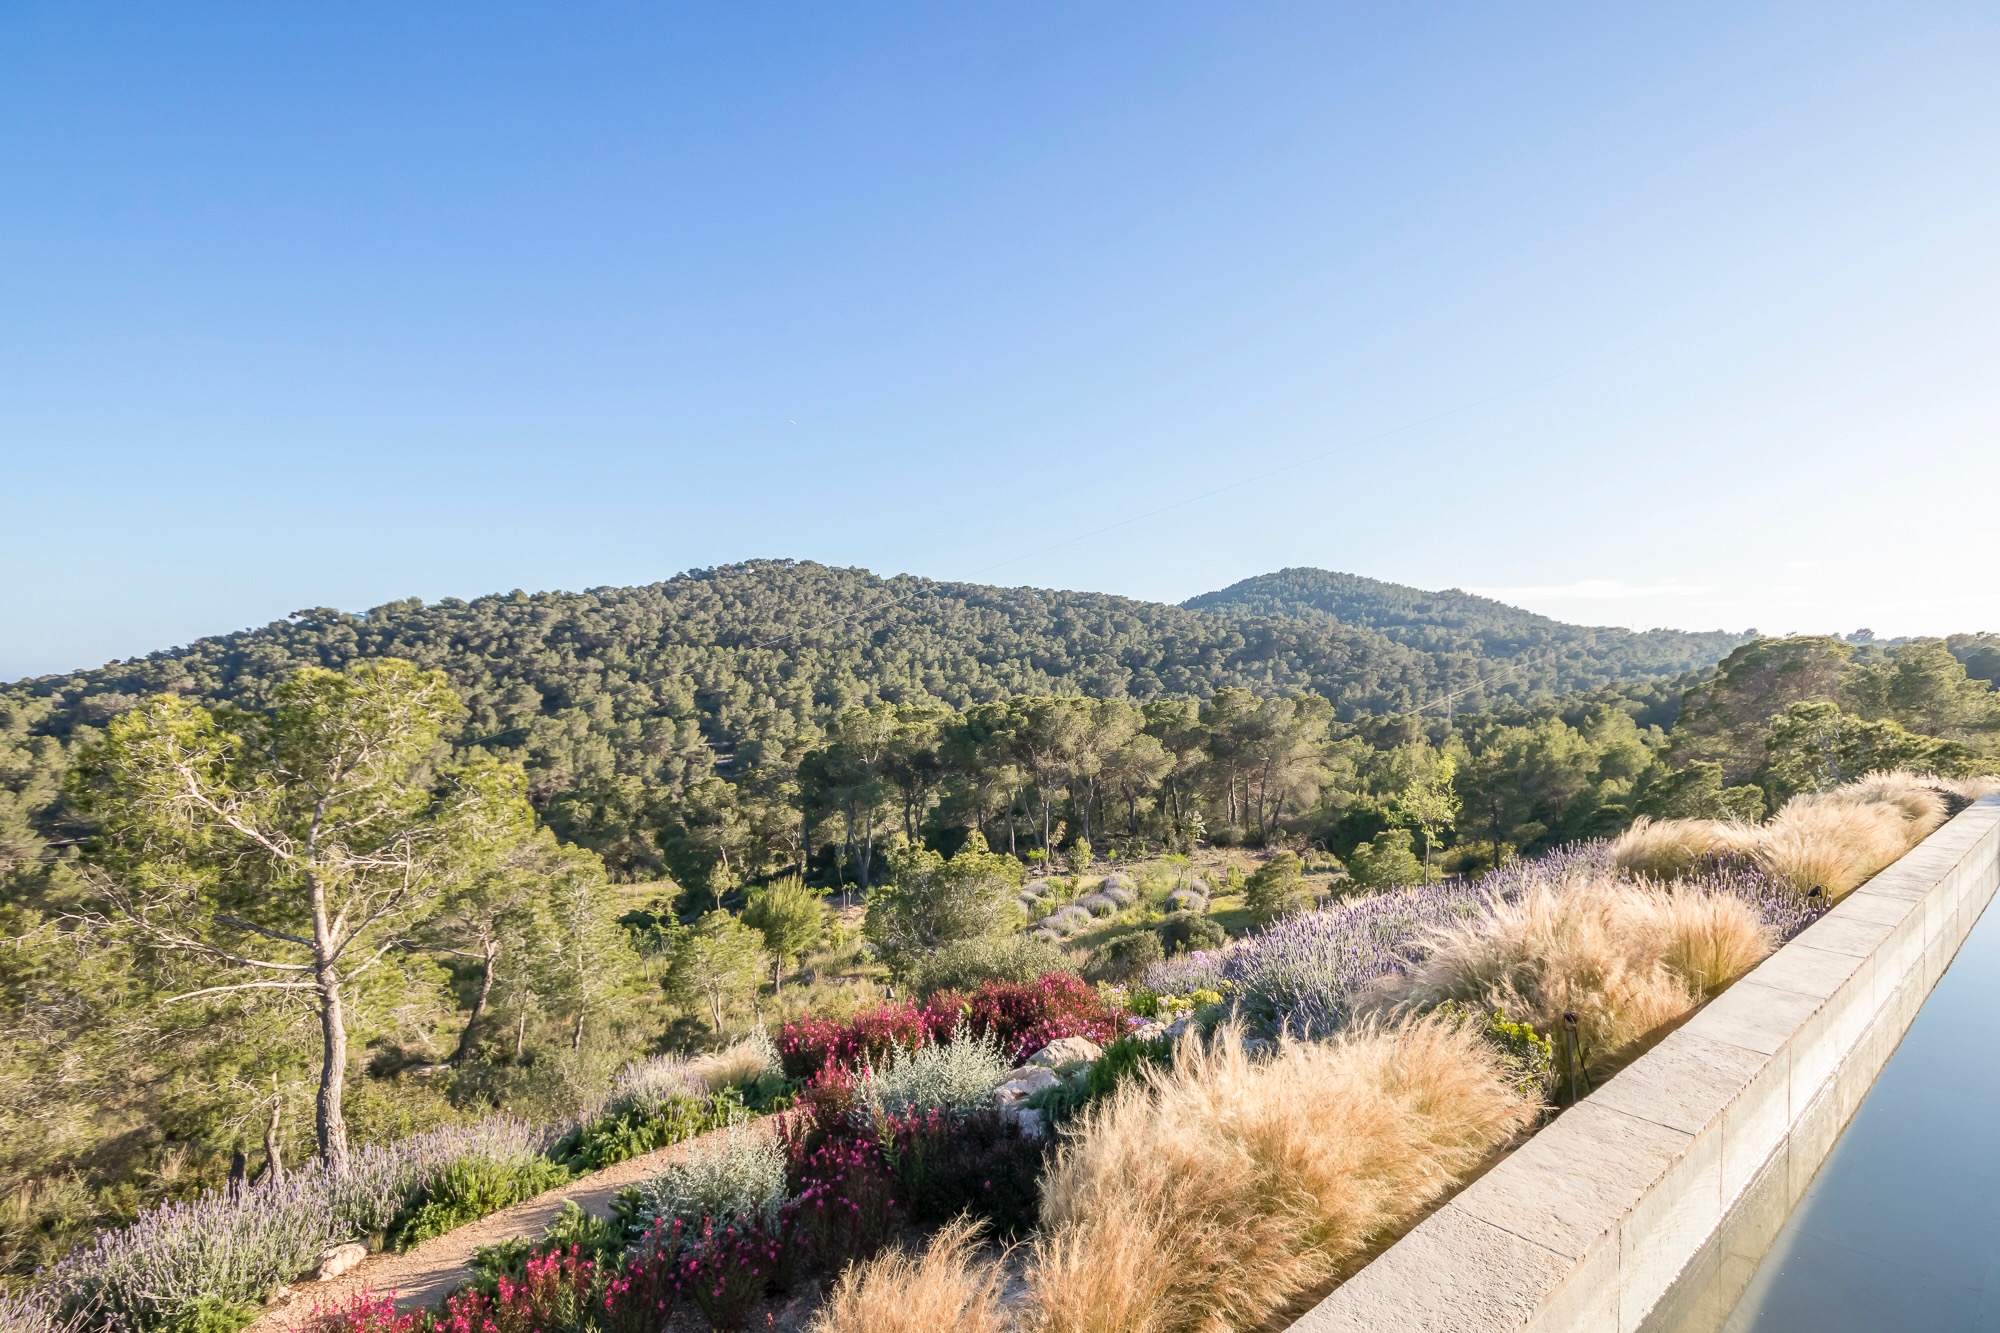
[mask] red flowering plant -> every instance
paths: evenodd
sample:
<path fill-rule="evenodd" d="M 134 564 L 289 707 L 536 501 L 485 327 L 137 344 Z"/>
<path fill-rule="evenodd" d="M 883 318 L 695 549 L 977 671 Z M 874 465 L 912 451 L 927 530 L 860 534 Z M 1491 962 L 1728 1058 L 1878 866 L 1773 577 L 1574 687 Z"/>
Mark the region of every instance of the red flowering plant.
<path fill-rule="evenodd" d="M 666 1325 L 673 1308 L 686 1294 L 680 1260 L 688 1240 L 688 1230 L 682 1220 L 656 1221 L 628 1252 L 623 1265 L 607 1286 L 603 1300 L 605 1333 L 653 1333 Z"/>
<path fill-rule="evenodd" d="M 800 1169 L 801 1187 L 796 1202 L 798 1230 L 809 1243 L 814 1259 L 829 1272 L 837 1272 L 849 1262 L 865 1260 L 882 1247 L 892 1235 L 897 1219 L 894 1179 L 881 1150 L 872 1138 L 844 1135 L 828 1139 L 810 1152 Z"/>
<path fill-rule="evenodd" d="M 981 985 L 970 1000 L 968 1020 L 972 1030 L 992 1034 L 1009 1057 L 1020 1061 L 1055 1040 L 1072 1036 L 1086 1037 L 1104 1046 L 1122 1034 L 1122 1017 L 1102 997 L 1094 987 L 1075 974 L 1057 972 L 1023 984 L 992 980 Z"/>
<path fill-rule="evenodd" d="M 777 1043 L 786 1074 L 794 1078 L 811 1078 L 830 1065 L 852 1066 L 864 1059 L 879 1061 L 893 1048 L 909 1049 L 949 1037 L 951 1023 L 943 1023 L 943 1036 L 938 1035 L 938 1018 L 910 1001 L 887 1001 L 860 1012 L 845 1022 L 806 1015 L 783 1024 Z"/>
<path fill-rule="evenodd" d="M 700 1234 L 692 1238 L 679 1267 L 680 1280 L 689 1299 L 715 1329 L 732 1330 L 743 1327 L 749 1312 L 768 1290 L 789 1288 L 795 1279 L 799 1259 L 790 1209 L 771 1215 L 759 1215 L 718 1224 L 705 1219 Z"/>
<path fill-rule="evenodd" d="M 839 1020 L 808 1014 L 787 1021 L 781 1026 L 777 1042 L 784 1071 L 788 1077 L 810 1079 L 830 1064 L 841 1064 L 852 1058 L 855 1038 L 851 1024 Z"/>
<path fill-rule="evenodd" d="M 460 1315 L 464 1333 L 564 1333 L 585 1328 L 594 1314 L 597 1264 L 576 1245 L 533 1256 L 527 1262 L 525 1276 L 518 1283 L 502 1276 L 490 1300 L 475 1291 L 461 1293 L 447 1305 L 447 1327 L 454 1333 L 461 1332 L 449 1322 Z"/>
<path fill-rule="evenodd" d="M 987 1218 L 1000 1236 L 1021 1235 L 1035 1226 L 1039 1205 L 1039 1182 L 1049 1141 L 1024 1135 L 1017 1120 L 990 1107 L 964 1114 L 936 1108 L 885 1117 L 873 1129 L 911 1218 L 923 1224 L 941 1223 L 965 1211 Z"/>
<path fill-rule="evenodd" d="M 310 1333 L 424 1333 L 430 1322 L 428 1312 L 419 1310 L 398 1313 L 394 1293 L 379 1295 L 367 1289 L 350 1296 L 345 1303 L 328 1306 L 315 1304 L 304 1327 Z"/>

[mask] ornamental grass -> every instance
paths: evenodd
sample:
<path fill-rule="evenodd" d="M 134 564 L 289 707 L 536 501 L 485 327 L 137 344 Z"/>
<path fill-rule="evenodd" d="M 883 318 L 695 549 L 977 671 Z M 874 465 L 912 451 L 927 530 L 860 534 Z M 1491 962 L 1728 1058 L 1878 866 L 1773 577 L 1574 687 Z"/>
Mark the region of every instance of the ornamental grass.
<path fill-rule="evenodd" d="M 1750 902 L 1734 894 L 1680 887 L 1664 889 L 1602 877 L 1556 878 L 1530 884 L 1511 899 L 1494 898 L 1483 915 L 1428 930 L 1417 943 L 1422 960 L 1377 979 L 1356 1003 L 1359 1011 L 1391 1014 L 1432 1008 L 1453 1000 L 1526 1021 L 1543 1034 L 1561 1035 L 1567 1016 L 1574 1016 L 1581 1067 L 1597 1080 L 1631 1058 L 1667 1028 L 1766 957 L 1777 944 L 1777 933 Z"/>
<path fill-rule="evenodd" d="M 1012 1327 L 1000 1305 L 1003 1271 L 999 1263 L 980 1252 L 980 1224 L 963 1216 L 943 1226 L 917 1258 L 900 1249 L 889 1250 L 868 1262 L 850 1266 L 833 1285 L 811 1326 L 813 1333 L 1002 1333 Z"/>
<path fill-rule="evenodd" d="M 1438 1020 L 1411 1020 L 1393 1026 L 1359 1025 L 1323 1044 L 1284 1040 L 1273 1057 L 1252 1062 L 1237 1028 L 1226 1025 L 1209 1044 L 1184 1040 L 1170 1069 L 1148 1071 L 1091 1109 L 1054 1157 L 1043 1185 L 1043 1225 L 1029 1273 L 1034 1326 L 1045 1333 L 1192 1333 L 1259 1326 L 1314 1299 L 1405 1230 L 1532 1122 L 1542 1108 L 1517 1087 L 1499 1055 L 1472 1033 Z"/>
<path fill-rule="evenodd" d="M 1816 889 L 1835 902 L 1910 850 L 1966 804 L 2000 789 L 2000 778 L 1955 779 L 1900 770 L 1873 773 L 1829 792 L 1798 794 L 1763 824 L 1710 820 L 1640 820 L 1611 844 L 1611 863 L 1622 871 L 1662 879 L 1681 879 L 1720 862 L 1752 865 L 1804 894 Z"/>

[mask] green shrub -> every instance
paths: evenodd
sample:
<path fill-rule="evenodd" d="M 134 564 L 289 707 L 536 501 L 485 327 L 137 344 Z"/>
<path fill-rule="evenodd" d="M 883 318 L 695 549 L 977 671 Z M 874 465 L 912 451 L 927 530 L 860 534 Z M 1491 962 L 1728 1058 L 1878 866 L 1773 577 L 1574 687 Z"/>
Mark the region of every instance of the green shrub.
<path fill-rule="evenodd" d="M 1444 1001 L 1435 1012 L 1456 1027 L 1472 1027 L 1483 1040 L 1500 1054 L 1507 1067 L 1515 1074 L 1515 1089 L 1526 1095 L 1544 1096 L 1554 1087 L 1557 1070 L 1554 1037 L 1539 1032 L 1529 1023 L 1509 1020 L 1504 1009 L 1482 1010 L 1454 1001 Z"/>
<path fill-rule="evenodd" d="M 1022 934 L 989 936 L 950 942 L 912 965 L 910 974 L 914 991 L 925 996 L 944 990 L 971 992 L 988 980 L 1025 983 L 1053 971 L 1075 971 L 1074 966 L 1060 947 L 1053 943 Z"/>
<path fill-rule="evenodd" d="M 1202 913 L 1193 911 L 1176 911 L 1168 914 L 1161 922 L 1160 931 L 1167 954 L 1219 948 L 1227 939 L 1227 934 L 1221 925 Z"/>
<path fill-rule="evenodd" d="M 560 1163 L 543 1159 L 509 1163 L 487 1159 L 474 1159 L 451 1164 L 427 1192 L 423 1202 L 400 1218 L 391 1230 L 392 1244 L 403 1250 L 546 1191 L 573 1178 L 570 1171 Z"/>
<path fill-rule="evenodd" d="M 468 1264 L 469 1277 L 464 1285 L 490 1298 L 497 1293 L 500 1281 L 504 1279 L 517 1284 L 524 1280 L 528 1261 L 539 1247 L 525 1237 L 512 1237 L 492 1245 L 475 1248 Z"/>
<path fill-rule="evenodd" d="M 1166 952 L 1158 934 L 1151 930 L 1140 930 L 1108 939 L 1094 954 L 1088 971 L 1096 979 L 1127 983 L 1139 980 L 1151 965 L 1163 960 Z"/>
<path fill-rule="evenodd" d="M 263 1311 L 256 1304 L 231 1300 L 218 1296 L 201 1296 L 179 1311 L 162 1326 L 163 1333 L 236 1333 L 257 1319 Z"/>
<path fill-rule="evenodd" d="M 1289 851 L 1280 851 L 1256 870 L 1244 883 L 1246 906 L 1261 924 L 1310 906 L 1314 895 L 1303 879 L 1303 863 L 1300 857 Z"/>
<path fill-rule="evenodd" d="M 464 1285 L 490 1298 L 497 1295 L 501 1279 L 517 1285 L 526 1281 L 529 1260 L 551 1252 L 575 1249 L 595 1263 L 600 1272 L 614 1272 L 620 1255 L 628 1243 L 626 1220 L 615 1213 L 610 1219 L 598 1219 L 587 1213 L 573 1201 L 568 1199 L 537 1242 L 518 1236 L 475 1249 L 468 1264 L 470 1276 Z"/>
<path fill-rule="evenodd" d="M 1350 858 L 1351 874 L 1358 885 L 1367 888 L 1392 887 L 1422 883 L 1425 877 L 1423 863 L 1412 851 L 1413 837 L 1409 829 L 1394 828 L 1383 831 L 1370 841 L 1357 846 Z"/>
<path fill-rule="evenodd" d="M 568 1249 L 574 1247 L 598 1256 L 614 1255 L 622 1248 L 623 1228 L 615 1218 L 600 1219 L 583 1210 L 574 1200 L 566 1200 L 556 1216 L 544 1230 L 541 1242 L 542 1249 Z"/>
<path fill-rule="evenodd" d="M 1171 1059 L 1171 1044 L 1163 1039 L 1148 1041 L 1126 1035 L 1106 1047 L 1103 1056 L 1091 1066 L 1086 1076 L 1091 1099 L 1095 1100 L 1108 1095 L 1122 1082 L 1136 1076 L 1141 1069 L 1149 1065 L 1164 1065 Z"/>
<path fill-rule="evenodd" d="M 707 1097 L 671 1096 L 654 1103 L 637 1105 L 608 1116 L 565 1137 L 552 1148 L 550 1156 L 576 1173 L 585 1173 L 677 1143 L 746 1118 L 747 1112 L 741 1091 L 731 1088 Z M 771 1089 L 773 1098 L 786 1090 L 782 1084 Z M 761 1082 L 755 1089 L 761 1097 L 765 1090 Z"/>

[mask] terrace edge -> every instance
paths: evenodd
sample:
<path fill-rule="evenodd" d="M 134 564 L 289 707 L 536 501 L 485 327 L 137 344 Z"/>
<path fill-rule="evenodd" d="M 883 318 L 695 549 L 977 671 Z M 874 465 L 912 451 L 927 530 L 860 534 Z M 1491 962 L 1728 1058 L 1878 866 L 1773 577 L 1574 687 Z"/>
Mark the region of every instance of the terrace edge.
<path fill-rule="evenodd" d="M 1664 1304 L 1704 1303 L 1724 1315 L 2000 884 L 2000 795 L 1974 803 L 1851 894 L 1644 1055 L 1526 1142 L 1291 1325 L 1288 1333 L 1494 1333 L 1638 1333 Z"/>

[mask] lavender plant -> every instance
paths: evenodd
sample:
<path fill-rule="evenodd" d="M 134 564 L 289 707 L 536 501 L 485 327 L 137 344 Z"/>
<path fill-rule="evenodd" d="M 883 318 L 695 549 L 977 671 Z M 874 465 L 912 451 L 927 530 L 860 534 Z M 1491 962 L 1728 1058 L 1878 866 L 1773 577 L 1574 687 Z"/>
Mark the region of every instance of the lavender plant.
<path fill-rule="evenodd" d="M 705 1097 L 709 1090 L 707 1079 L 692 1059 L 679 1056 L 659 1056 L 630 1063 L 616 1075 L 604 1095 L 579 1113 L 578 1122 L 585 1127 L 606 1118 L 637 1110 L 649 1115 L 658 1113 L 673 1098 Z"/>
<path fill-rule="evenodd" d="M 1144 986 L 1162 994 L 1183 994 L 1203 988 L 1236 995 L 1247 1016 L 1272 1028 L 1288 1028 L 1296 1034 L 1326 1035 L 1349 1021 L 1353 999 L 1366 984 L 1422 958 L 1422 937 L 1432 928 L 1479 915 L 1493 902 L 1515 901 L 1532 886 L 1560 887 L 1589 880 L 1629 879 L 1612 865 L 1604 841 L 1567 847 L 1490 872 L 1475 882 L 1444 882 L 1347 900 L 1324 909 L 1286 917 L 1260 934 L 1217 951 L 1186 954 L 1152 966 Z M 1679 883 L 1681 892 L 1728 894 L 1751 904 L 1782 943 L 1826 911 L 1824 899 L 1806 899 L 1785 883 L 1748 867 L 1732 866 L 1713 869 Z"/>
<path fill-rule="evenodd" d="M 1224 992 L 1237 994 L 1247 1012 L 1261 1023 L 1302 1035 L 1325 1035 L 1344 1025 L 1350 1016 L 1350 999 L 1365 983 L 1405 965 L 1411 947 L 1425 929 L 1479 914 L 1486 893 L 1468 884 L 1446 882 L 1346 901 L 1330 909 L 1287 916 L 1227 955 L 1219 970 Z"/>
<path fill-rule="evenodd" d="M 86 1333 L 82 1321 L 74 1316 L 66 1316 L 55 1309 L 37 1292 L 0 1294 L 0 1333 Z"/>
<path fill-rule="evenodd" d="M 445 1127 L 353 1153 L 345 1173 L 328 1173 L 315 1165 L 254 1187 L 218 1191 L 151 1210 L 126 1227 L 105 1232 L 63 1258 L 45 1274 L 36 1297 L 50 1311 L 106 1333 L 138 1333 L 166 1325 L 207 1303 L 260 1301 L 272 1287 L 313 1271 L 328 1246 L 380 1233 L 455 1168 L 477 1161 L 508 1165 L 537 1161 L 548 1135 L 518 1119 L 497 1117 L 471 1125 Z"/>

